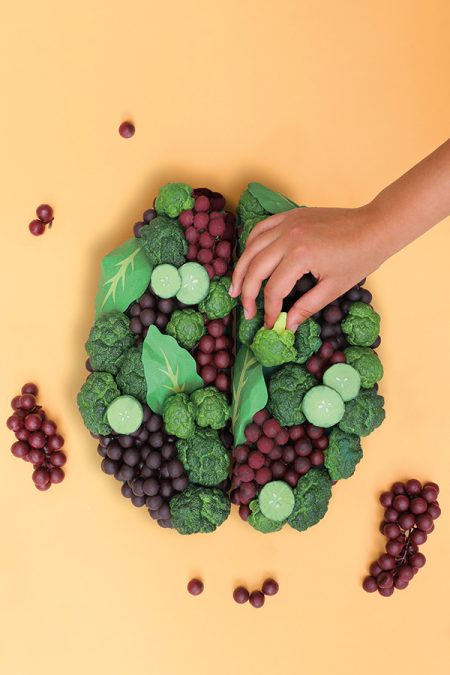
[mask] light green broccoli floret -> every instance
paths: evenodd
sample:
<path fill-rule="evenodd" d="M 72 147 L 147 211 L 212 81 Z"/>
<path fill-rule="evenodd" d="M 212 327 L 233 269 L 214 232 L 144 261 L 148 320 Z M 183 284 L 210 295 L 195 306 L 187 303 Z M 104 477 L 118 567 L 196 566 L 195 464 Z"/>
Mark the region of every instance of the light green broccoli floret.
<path fill-rule="evenodd" d="M 113 311 L 112 312 L 104 314 L 97 318 L 90 332 L 90 334 L 85 346 L 90 360 L 91 365 L 94 371 L 108 372 L 114 375 L 118 372 L 126 352 L 133 345 L 134 337 L 129 328 L 129 320 L 124 313 Z"/>
<path fill-rule="evenodd" d="M 190 400 L 188 395 L 184 393 L 176 393 L 165 400 L 163 407 L 163 419 L 165 427 L 167 433 L 182 439 L 186 439 L 192 437 L 196 431 L 195 418 L 195 406 Z"/>
<path fill-rule="evenodd" d="M 384 403 L 384 398 L 376 393 L 373 389 L 369 390 L 365 389 L 360 391 L 359 395 L 345 404 L 345 412 L 343 417 L 339 423 L 339 428 L 345 432 L 359 436 L 367 436 L 375 429 L 381 425 L 385 418 Z"/>
<path fill-rule="evenodd" d="M 188 248 L 188 244 L 184 236 L 183 229 L 177 220 L 172 220 L 166 216 L 158 216 L 142 228 L 140 236 L 140 240 L 145 253 L 154 267 L 158 265 L 166 263 L 179 267 L 185 262 L 185 258 Z"/>
<path fill-rule="evenodd" d="M 244 250 L 247 243 L 247 240 L 250 234 L 256 225 L 267 217 L 265 214 L 261 216 L 253 216 L 243 221 L 242 228 L 239 238 L 240 249 Z"/>
<path fill-rule="evenodd" d="M 187 474 L 191 482 L 206 486 L 212 486 L 217 485 L 228 477 L 230 461 L 229 455 L 225 447 L 221 442 L 217 431 L 209 428 L 197 428 L 193 436 L 189 438 L 177 441 L 177 449 L 179 457 L 185 468 Z"/>
<path fill-rule="evenodd" d="M 183 210 L 191 209 L 194 205 L 195 200 L 192 194 L 192 188 L 186 184 L 182 183 L 168 183 L 161 188 L 155 203 L 155 207 L 158 214 L 166 215 L 172 218 L 177 218 Z"/>
<path fill-rule="evenodd" d="M 215 278 L 211 281 L 207 297 L 199 304 L 199 310 L 204 313 L 212 320 L 222 318 L 228 315 L 236 305 L 237 303 L 236 299 L 230 297 L 229 292 L 231 281 L 228 277 L 221 277 L 219 278 Z"/>
<path fill-rule="evenodd" d="M 383 376 L 383 366 L 377 354 L 369 347 L 361 347 L 356 346 L 345 349 L 346 362 L 351 365 L 359 372 L 361 379 L 361 386 L 368 389 L 372 388 Z"/>
<path fill-rule="evenodd" d="M 259 505 L 259 500 L 257 499 L 250 502 L 249 507 L 251 512 L 246 521 L 256 530 L 263 533 L 270 533 L 280 531 L 286 521 L 275 521 L 268 518 L 262 514 Z"/>
<path fill-rule="evenodd" d="M 197 390 L 191 394 L 190 399 L 194 404 L 196 409 L 195 420 L 199 427 L 210 427 L 215 430 L 222 429 L 231 415 L 231 410 L 226 397 L 223 393 L 218 391 L 216 387 L 212 386 L 208 386 Z"/>
<path fill-rule="evenodd" d="M 316 524 L 322 519 L 327 511 L 330 498 L 331 498 L 331 480 L 327 472 L 319 469 L 310 469 L 307 473 L 300 478 L 294 491 L 295 501 L 294 508 L 287 521 L 292 528 L 303 531 Z"/>
<path fill-rule="evenodd" d="M 347 315 L 340 325 L 348 340 L 351 345 L 368 346 L 372 345 L 378 336 L 380 328 L 380 316 L 367 304 L 360 302 L 355 302 L 350 307 Z"/>
<path fill-rule="evenodd" d="M 196 485 L 190 485 L 182 492 L 172 497 L 170 504 L 171 519 L 174 527 L 180 534 L 211 533 L 226 520 L 230 512 L 230 501 L 223 491 L 216 488 L 208 488 Z"/>
<path fill-rule="evenodd" d="M 282 312 L 271 330 L 263 327 L 258 330 L 250 346 L 258 362 L 265 367 L 271 367 L 294 361 L 297 356 L 297 352 L 294 346 L 295 336 L 293 332 L 286 329 L 287 314 Z"/>
<path fill-rule="evenodd" d="M 237 210 L 241 222 L 249 221 L 247 220 L 257 217 L 261 220 L 270 215 L 262 206 L 258 200 L 254 197 L 250 191 L 247 188 L 242 194 L 239 201 Z"/>
<path fill-rule="evenodd" d="M 328 447 L 325 451 L 325 459 L 324 463 L 329 473 L 332 480 L 336 480 L 348 478 L 353 475 L 357 464 L 362 458 L 363 454 L 359 437 L 353 434 L 349 434 L 336 427 L 332 429 L 329 438 L 329 443 Z"/>
<path fill-rule="evenodd" d="M 187 349 L 192 349 L 199 341 L 206 331 L 202 314 L 193 309 L 176 310 L 174 311 L 166 328 L 166 332 L 177 340 L 180 345 Z"/>
<path fill-rule="evenodd" d="M 238 337 L 241 343 L 246 345 L 250 345 L 259 329 L 263 326 L 264 320 L 264 313 L 262 309 L 258 309 L 255 316 L 251 319 L 245 319 L 243 312 L 241 312 L 238 323 Z"/>
<path fill-rule="evenodd" d="M 317 384 L 316 379 L 303 366 L 295 364 L 286 364 L 273 374 L 270 379 L 268 388 L 269 392 L 268 408 L 275 419 L 283 426 L 290 426 L 300 424 L 305 421 L 305 417 L 302 411 L 302 406 L 303 398 L 307 391 Z"/>
<path fill-rule="evenodd" d="M 142 346 L 140 347 L 133 347 L 127 351 L 125 355 L 116 378 L 117 384 L 122 394 L 127 394 L 136 398 L 143 403 L 146 403 L 147 391 L 147 387 L 142 360 Z"/>
<path fill-rule="evenodd" d="M 106 414 L 109 404 L 114 400 L 120 396 L 120 392 L 112 375 L 106 372 L 93 372 L 86 380 L 77 396 L 77 401 L 79 409 L 85 425 L 92 434 L 99 435 L 106 435 L 111 434 L 112 430 L 107 420 Z"/>
<path fill-rule="evenodd" d="M 313 319 L 309 318 L 299 326 L 295 334 L 295 347 L 297 351 L 297 357 L 296 362 L 302 364 L 306 362 L 309 358 L 311 356 L 320 349 L 322 342 L 320 337 L 321 329 L 320 325 Z"/>

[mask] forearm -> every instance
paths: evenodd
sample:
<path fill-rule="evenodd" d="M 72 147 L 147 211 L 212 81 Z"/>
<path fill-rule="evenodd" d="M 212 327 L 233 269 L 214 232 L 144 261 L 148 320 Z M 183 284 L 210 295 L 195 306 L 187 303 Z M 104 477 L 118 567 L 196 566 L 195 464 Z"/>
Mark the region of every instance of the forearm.
<path fill-rule="evenodd" d="M 366 208 L 371 215 L 369 219 L 373 224 L 371 233 L 371 241 L 377 252 L 380 263 L 401 249 L 450 214 L 450 139 L 393 183 L 384 189 Z"/>

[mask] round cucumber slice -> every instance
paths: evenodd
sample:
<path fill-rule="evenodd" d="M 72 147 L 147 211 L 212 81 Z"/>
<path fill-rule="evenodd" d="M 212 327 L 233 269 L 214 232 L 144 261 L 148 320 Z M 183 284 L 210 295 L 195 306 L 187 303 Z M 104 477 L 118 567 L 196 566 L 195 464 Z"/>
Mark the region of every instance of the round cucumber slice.
<path fill-rule="evenodd" d="M 178 269 L 181 279 L 181 286 L 176 296 L 179 301 L 187 305 L 194 305 L 200 303 L 208 294 L 210 283 L 210 279 L 207 270 L 201 264 L 194 262 L 189 262 L 184 264 Z"/>
<path fill-rule="evenodd" d="M 167 299 L 175 296 L 181 287 L 181 278 L 178 269 L 172 265 L 168 264 L 162 264 L 155 267 L 151 276 L 151 285 L 156 295 L 163 299 Z"/>
<path fill-rule="evenodd" d="M 279 480 L 267 483 L 262 489 L 259 495 L 259 507 L 264 516 L 275 521 L 283 521 L 291 514 L 294 507 L 295 498 L 292 488 L 284 481 Z"/>
<path fill-rule="evenodd" d="M 140 402 L 132 396 L 122 395 L 112 401 L 107 410 L 107 418 L 108 422 L 114 431 L 119 434 L 127 434 L 134 433 L 141 425 L 143 421 L 143 408 Z"/>
<path fill-rule="evenodd" d="M 342 397 L 333 389 L 327 386 L 322 385 L 318 385 L 309 390 L 305 395 L 303 399 L 302 407 L 304 415 L 311 424 L 324 428 L 329 428 L 336 424 L 342 419 L 345 409 L 344 403 Z"/>
<path fill-rule="evenodd" d="M 344 363 L 336 363 L 326 370 L 323 376 L 323 384 L 330 387 L 339 393 L 344 402 L 351 400 L 357 396 L 360 390 L 361 380 L 359 372 L 353 367 L 351 365 Z"/>

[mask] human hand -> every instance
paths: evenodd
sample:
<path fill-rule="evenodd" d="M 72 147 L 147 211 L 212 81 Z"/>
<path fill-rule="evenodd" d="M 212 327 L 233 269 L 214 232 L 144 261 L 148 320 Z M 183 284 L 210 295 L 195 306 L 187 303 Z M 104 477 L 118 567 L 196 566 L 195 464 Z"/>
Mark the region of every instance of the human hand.
<path fill-rule="evenodd" d="M 246 247 L 234 270 L 230 292 L 233 297 L 240 295 L 246 318 L 252 318 L 256 312 L 255 301 L 264 280 L 268 279 L 264 292 L 265 325 L 271 329 L 282 308 L 282 302 L 302 276 L 309 272 L 317 279 L 317 284 L 294 304 L 288 314 L 287 327 L 294 332 L 298 325 L 349 289 L 377 268 L 385 257 L 374 233 L 377 229 L 376 211 L 369 205 L 361 208 L 301 208 L 271 216 L 255 226 L 248 239 Z"/>

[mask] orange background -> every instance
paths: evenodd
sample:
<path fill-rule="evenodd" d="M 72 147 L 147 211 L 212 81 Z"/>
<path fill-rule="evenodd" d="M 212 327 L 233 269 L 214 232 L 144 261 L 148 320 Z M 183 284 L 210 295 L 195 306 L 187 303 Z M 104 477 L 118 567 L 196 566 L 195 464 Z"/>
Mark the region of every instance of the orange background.
<path fill-rule="evenodd" d="M 320 525 L 301 535 L 288 528 L 267 537 L 253 531 L 234 513 L 217 534 L 187 538 L 159 529 L 143 510 L 135 510 L 119 493 L 119 486 L 101 472 L 94 442 L 83 428 L 74 400 L 85 375 L 83 345 L 93 318 L 93 303 L 101 256 L 123 240 L 164 181 L 182 180 L 223 190 L 233 205 L 248 180 L 262 180 L 309 205 L 359 205 L 447 138 L 450 113 L 448 29 L 450 10 L 446 0 L 356 1 L 243 0 L 179 2 L 79 0 L 75 3 L 44 0 L 4 4 L 0 32 L 1 104 L 1 256 L 2 320 L 1 417 L 7 419 L 10 399 L 27 379 L 39 382 L 42 403 L 57 420 L 67 440 L 67 481 L 44 494 L 33 489 L 30 467 L 10 456 L 11 432 L 1 428 L 0 672 L 4 675 L 104 674 L 211 675 L 284 672 L 346 675 L 448 673 L 450 531 L 448 410 L 449 362 L 448 276 L 449 220 L 388 262 L 369 282 L 383 320 L 382 356 L 385 367 L 386 424 L 364 443 L 365 456 L 354 478 L 336 486 L 329 513 Z M 429 560 L 407 590 L 387 599 L 363 593 L 360 584 L 370 562 L 382 549 L 378 493 L 396 479 L 413 476 L 440 482 L 443 516 L 423 549 Z M 231 592 L 239 581 L 256 588 L 268 573 L 278 578 L 281 592 L 259 611 L 232 603 Z M 26 229 L 37 205 L 45 200 L 55 206 L 55 227 L 37 240 Z M 189 597 L 184 586 L 193 573 L 205 579 L 203 596 Z M 116 129 L 126 117 L 136 122 L 136 137 L 123 141 Z"/>

